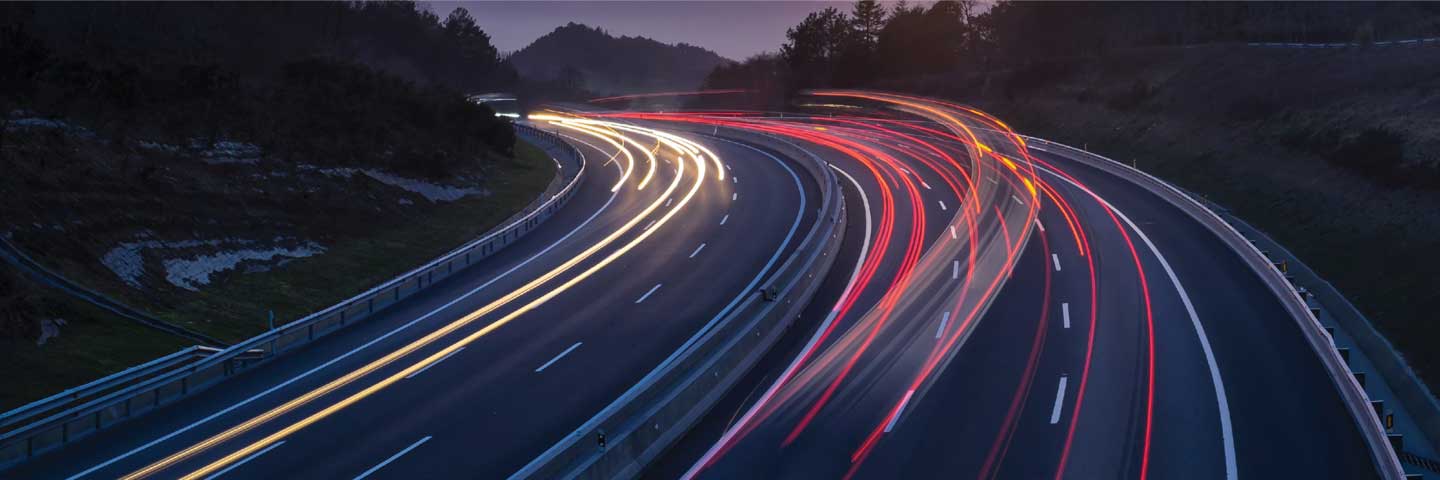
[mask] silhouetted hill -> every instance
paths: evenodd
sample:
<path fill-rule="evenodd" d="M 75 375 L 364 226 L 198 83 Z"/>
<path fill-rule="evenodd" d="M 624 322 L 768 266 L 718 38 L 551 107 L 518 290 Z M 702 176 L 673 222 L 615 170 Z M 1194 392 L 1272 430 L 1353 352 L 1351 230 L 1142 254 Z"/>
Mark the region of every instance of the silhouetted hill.
<path fill-rule="evenodd" d="M 614 37 L 600 29 L 570 22 L 539 38 L 510 57 L 511 62 L 523 76 L 541 80 L 552 80 L 601 93 L 614 94 L 696 89 L 713 68 L 729 61 L 712 51 L 683 43 L 669 45 L 644 37 Z"/>

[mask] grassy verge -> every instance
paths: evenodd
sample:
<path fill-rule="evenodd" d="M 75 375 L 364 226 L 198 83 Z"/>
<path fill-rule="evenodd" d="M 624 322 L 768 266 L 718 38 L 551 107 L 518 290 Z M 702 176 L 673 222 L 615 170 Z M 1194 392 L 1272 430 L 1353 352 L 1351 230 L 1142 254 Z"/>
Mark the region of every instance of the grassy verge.
<path fill-rule="evenodd" d="M 499 160 L 486 185 L 491 195 L 466 198 L 432 208 L 427 214 L 410 217 L 395 223 L 374 226 L 373 235 L 342 239 L 329 246 L 325 254 L 292 262 L 268 272 L 242 275 L 187 296 L 172 309 L 154 312 L 160 318 L 233 342 L 258 334 L 267 328 L 268 312 L 273 309 L 278 323 L 288 322 L 343 300 L 430 260 L 486 232 L 529 204 L 548 184 L 554 176 L 555 165 L 541 149 L 518 141 L 515 160 Z"/>
<path fill-rule="evenodd" d="M 293 320 L 349 297 L 434 258 L 486 232 L 525 207 L 548 186 L 556 171 L 554 163 L 541 149 L 524 142 L 517 142 L 515 160 L 497 159 L 485 185 L 490 194 L 437 205 L 404 219 L 374 225 L 373 234 L 336 239 L 322 255 L 296 260 L 265 272 L 236 275 L 223 282 L 179 298 L 168 308 L 150 308 L 155 316 L 230 341 L 239 341 L 267 329 L 267 311 L 273 309 L 278 323 Z M 33 339 L 0 339 L 0 410 L 6 410 L 188 346 L 190 342 L 110 316 L 81 302 L 70 301 L 56 292 L 41 292 L 54 307 L 53 313 L 69 322 L 61 330 L 61 336 L 37 347 Z"/>

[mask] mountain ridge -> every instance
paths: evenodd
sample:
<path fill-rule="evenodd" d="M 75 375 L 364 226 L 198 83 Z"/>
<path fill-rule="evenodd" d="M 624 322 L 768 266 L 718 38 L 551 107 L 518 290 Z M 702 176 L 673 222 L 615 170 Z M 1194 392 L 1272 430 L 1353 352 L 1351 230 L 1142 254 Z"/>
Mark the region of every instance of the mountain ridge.
<path fill-rule="evenodd" d="M 710 50 L 683 42 L 668 44 L 642 36 L 614 36 L 600 28 L 569 22 L 540 37 L 525 47 L 512 53 L 509 59 L 522 76 L 539 80 L 551 80 L 603 94 L 623 94 L 670 90 L 697 90 L 714 66 L 733 62 Z"/>

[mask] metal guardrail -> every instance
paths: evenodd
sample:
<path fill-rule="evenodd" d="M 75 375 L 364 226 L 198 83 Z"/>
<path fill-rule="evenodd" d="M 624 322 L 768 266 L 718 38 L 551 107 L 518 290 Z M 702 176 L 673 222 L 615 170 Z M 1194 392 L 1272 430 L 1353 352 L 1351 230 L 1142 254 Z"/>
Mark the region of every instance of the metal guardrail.
<path fill-rule="evenodd" d="M 225 346 L 224 342 L 204 334 L 156 318 L 72 281 L 68 278 L 44 266 L 26 254 L 18 247 L 0 235 L 0 259 L 16 267 L 32 279 L 60 290 L 67 294 L 133 322 L 206 345 L 217 347 Z"/>
<path fill-rule="evenodd" d="M 1432 45 L 1440 45 L 1440 37 L 1431 37 L 1400 40 L 1362 42 L 1303 43 L 1285 42 L 1247 42 L 1246 45 L 1252 47 L 1319 49 L 1354 48 L 1375 47 L 1392 47 Z"/>
<path fill-rule="evenodd" d="M 1370 450 L 1371 457 L 1381 478 L 1403 480 L 1405 475 L 1390 441 L 1363 388 L 1333 345 L 1330 336 L 1312 313 L 1299 291 L 1272 265 L 1270 260 L 1243 235 L 1216 213 L 1180 189 L 1158 178 L 1118 161 L 1074 147 L 1034 137 L 1024 136 L 1031 146 L 1044 150 L 1055 149 L 1073 159 L 1081 161 L 1118 177 L 1127 179 L 1184 211 L 1210 230 L 1242 258 L 1282 302 L 1286 310 L 1297 323 L 1310 346 L 1325 367 Z"/>
<path fill-rule="evenodd" d="M 0 417 L 0 470 L 9 467 L 209 387 L 240 372 L 367 317 L 491 255 L 532 231 L 573 197 L 585 173 L 584 159 L 574 147 L 552 133 L 517 124 L 517 134 L 548 150 L 571 156 L 581 167 L 559 193 L 533 201 L 520 218 L 419 267 L 328 308 L 220 350 L 192 347 L 10 411 Z"/>
<path fill-rule="evenodd" d="M 845 225 L 844 202 L 835 176 L 823 161 L 781 140 L 781 145 L 770 144 L 781 150 L 791 150 L 794 159 L 811 158 L 798 162 L 818 180 L 822 195 L 819 214 L 814 225 L 783 264 L 761 284 L 760 289 L 775 295 L 750 294 L 741 304 L 690 347 L 677 352 L 595 416 L 510 477 L 514 479 L 629 478 L 637 476 L 645 466 L 684 434 L 763 356 L 799 314 L 824 279 L 842 242 Z"/>

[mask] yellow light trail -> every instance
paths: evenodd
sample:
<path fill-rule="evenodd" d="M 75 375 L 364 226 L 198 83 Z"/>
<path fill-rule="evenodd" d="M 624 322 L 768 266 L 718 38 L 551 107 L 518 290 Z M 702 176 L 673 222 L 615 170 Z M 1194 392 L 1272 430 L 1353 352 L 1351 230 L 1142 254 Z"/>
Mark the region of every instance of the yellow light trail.
<path fill-rule="evenodd" d="M 679 171 L 665 192 L 641 212 L 609 235 L 566 262 L 489 304 L 383 357 L 271 410 L 123 477 L 128 480 L 144 478 L 231 439 L 355 381 L 457 330 L 527 294 L 585 260 L 626 233 L 662 205 L 661 199 L 669 198 L 679 186 L 683 173 L 683 162 Z M 595 265 L 532 302 L 444 349 L 439 354 L 427 357 L 396 374 L 267 437 L 189 474 L 184 478 L 201 478 L 226 466 L 377 391 L 439 360 L 444 356 L 508 323 L 521 314 L 532 310 L 615 260 L 655 232 L 689 202 L 702 182 L 705 164 L 697 159 L 698 172 L 695 184 L 682 200 L 657 221 L 654 228 L 646 229 L 633 240 Z"/>

